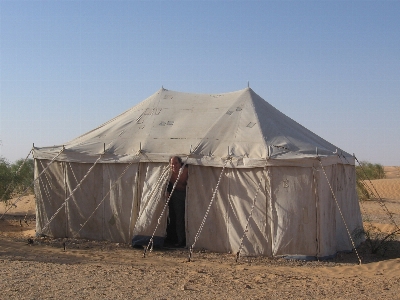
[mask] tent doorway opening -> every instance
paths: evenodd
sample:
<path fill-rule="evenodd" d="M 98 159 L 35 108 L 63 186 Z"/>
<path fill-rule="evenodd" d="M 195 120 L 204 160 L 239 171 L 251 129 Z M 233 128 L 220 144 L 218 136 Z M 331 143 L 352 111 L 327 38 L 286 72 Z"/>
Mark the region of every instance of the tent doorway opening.
<path fill-rule="evenodd" d="M 185 217 L 186 195 L 186 191 L 174 191 L 171 197 L 169 204 L 169 211 L 167 225 L 167 233 L 165 241 L 166 246 L 179 247 L 186 247 L 186 232 L 185 223 L 186 215 Z"/>

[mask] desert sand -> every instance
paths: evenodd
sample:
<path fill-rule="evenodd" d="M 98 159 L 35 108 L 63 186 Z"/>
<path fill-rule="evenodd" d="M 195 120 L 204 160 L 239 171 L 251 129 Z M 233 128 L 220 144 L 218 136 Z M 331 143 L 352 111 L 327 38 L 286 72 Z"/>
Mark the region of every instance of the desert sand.
<path fill-rule="evenodd" d="M 133 249 L 129 245 L 94 241 L 35 238 L 35 209 L 33 196 L 25 196 L 0 221 L 0 287 L 2 299 L 58 299 L 62 298 L 85 299 L 245 299 L 400 299 L 400 233 L 395 236 L 385 253 L 372 254 L 366 243 L 357 248 L 362 262 L 360 266 L 356 253 L 339 253 L 334 259 L 326 261 L 300 261 L 261 257 L 243 257 L 236 263 L 234 254 L 206 252 L 195 252 L 190 263 L 187 250 L 155 250 L 143 258 L 143 250 Z M 396 176 L 397 169 L 393 167 L 393 176 L 388 179 L 373 181 L 382 199 L 365 201 L 361 203 L 364 225 L 379 234 L 384 235 L 396 230 L 395 224 L 400 226 L 400 178 Z M 4 213 L 6 207 L 0 203 L 0 214 Z"/>

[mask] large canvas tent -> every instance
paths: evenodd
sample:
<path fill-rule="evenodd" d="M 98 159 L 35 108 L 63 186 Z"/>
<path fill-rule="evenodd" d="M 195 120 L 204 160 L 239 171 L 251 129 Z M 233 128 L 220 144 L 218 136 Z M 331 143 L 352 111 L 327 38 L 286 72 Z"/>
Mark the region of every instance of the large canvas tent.
<path fill-rule="evenodd" d="M 148 239 L 154 232 L 156 242 L 162 243 L 166 233 L 167 213 L 163 213 L 166 200 L 165 188 L 169 178 L 168 159 L 178 154 L 189 167 L 186 203 L 186 238 L 188 245 L 193 244 L 197 233 L 196 247 L 221 252 L 237 252 L 242 239 L 242 252 L 249 255 L 327 257 L 353 248 L 350 235 L 363 226 L 355 186 L 355 169 L 353 157 L 316 135 L 276 109 L 249 88 L 234 92 L 219 94 L 195 94 L 170 91 L 162 88 L 150 97 L 115 118 L 63 145 L 51 147 L 34 148 L 36 184 L 35 189 L 37 204 L 37 233 L 57 237 L 73 237 L 129 243 L 133 240 Z M 203 220 L 202 232 L 198 231 Z"/>

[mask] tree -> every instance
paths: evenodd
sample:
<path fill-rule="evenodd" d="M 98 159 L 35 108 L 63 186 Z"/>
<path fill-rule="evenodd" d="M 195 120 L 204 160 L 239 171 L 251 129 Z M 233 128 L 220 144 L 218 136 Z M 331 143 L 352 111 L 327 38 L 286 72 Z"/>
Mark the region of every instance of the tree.
<path fill-rule="evenodd" d="M 28 159 L 25 163 L 23 159 L 18 160 L 14 164 L 10 164 L 5 158 L 0 157 L 0 198 L 2 201 L 6 201 L 10 199 L 13 195 L 21 193 L 25 191 L 29 186 L 28 192 L 33 193 L 33 188 L 31 184 L 34 178 L 34 163 L 32 159 Z"/>
<path fill-rule="evenodd" d="M 12 174 L 11 167 L 9 163 L 5 158 L 1 157 L 0 158 L 0 199 L 3 201 L 10 199 L 13 191 L 13 187 L 11 186 L 13 177 Z"/>
<path fill-rule="evenodd" d="M 15 162 L 15 163 L 11 165 L 11 168 L 12 174 L 16 174 L 14 179 L 15 185 L 14 192 L 17 193 L 21 193 L 27 189 L 29 186 L 29 192 L 33 193 L 33 187 L 31 186 L 32 182 L 34 179 L 34 164 L 33 159 L 29 159 L 24 163 L 24 159 L 20 159 Z"/>

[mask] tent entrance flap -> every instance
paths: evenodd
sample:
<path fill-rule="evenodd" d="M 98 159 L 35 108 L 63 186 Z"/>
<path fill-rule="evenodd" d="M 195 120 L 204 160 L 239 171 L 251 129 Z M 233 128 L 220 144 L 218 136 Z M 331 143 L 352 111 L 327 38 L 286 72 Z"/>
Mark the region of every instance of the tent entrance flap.
<path fill-rule="evenodd" d="M 164 163 L 149 163 L 145 162 L 140 164 L 140 168 L 138 182 L 139 182 L 138 199 L 138 215 L 132 234 L 132 244 L 134 240 L 136 246 L 139 241 L 143 242 L 145 239 L 135 237 L 149 237 L 148 241 L 149 243 L 152 236 L 165 238 L 167 217 L 163 212 L 166 203 L 165 192 L 166 185 L 169 179 L 169 167 Z"/>

